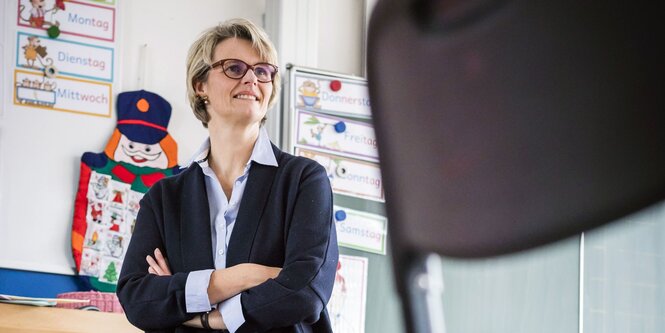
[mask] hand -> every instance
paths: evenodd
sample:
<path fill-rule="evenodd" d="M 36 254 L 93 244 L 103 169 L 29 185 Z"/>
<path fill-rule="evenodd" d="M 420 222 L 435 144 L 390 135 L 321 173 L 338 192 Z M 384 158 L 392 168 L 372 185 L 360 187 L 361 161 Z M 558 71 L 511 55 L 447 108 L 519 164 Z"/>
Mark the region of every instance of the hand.
<path fill-rule="evenodd" d="M 209 324 L 211 328 L 216 330 L 227 329 L 227 328 L 223 319 L 220 311 L 216 310 L 213 311 L 209 313 Z"/>
<path fill-rule="evenodd" d="M 149 255 L 145 257 L 149 265 L 148 272 L 155 275 L 162 276 L 168 276 L 172 275 L 168 263 L 167 259 L 163 256 L 159 248 L 156 248 L 154 252 L 155 259 Z"/>
<path fill-rule="evenodd" d="M 145 257 L 149 265 L 148 272 L 155 275 L 162 276 L 168 276 L 172 275 L 167 260 L 157 247 L 154 252 L 154 258 L 149 255 Z M 209 323 L 212 329 L 226 329 L 226 327 L 219 311 L 214 310 L 209 313 Z M 203 328 L 201 324 L 201 315 L 198 315 L 182 324 L 186 326 L 199 328 Z"/>

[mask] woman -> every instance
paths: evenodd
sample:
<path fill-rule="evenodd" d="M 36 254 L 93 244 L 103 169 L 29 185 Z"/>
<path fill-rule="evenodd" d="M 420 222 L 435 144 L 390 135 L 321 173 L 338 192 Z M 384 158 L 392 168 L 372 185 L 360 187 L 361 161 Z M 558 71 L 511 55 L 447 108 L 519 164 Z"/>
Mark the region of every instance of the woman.
<path fill-rule="evenodd" d="M 332 192 L 324 168 L 312 161 L 282 152 L 271 144 L 263 125 L 268 107 L 275 102 L 279 85 L 276 51 L 264 32 L 247 20 L 235 19 L 209 29 L 191 46 L 187 61 L 188 96 L 196 117 L 208 128 L 209 136 L 186 170 L 174 177 L 167 178 L 154 185 L 142 200 L 134 234 L 125 259 L 118 285 L 118 296 L 131 324 L 148 331 L 190 332 L 202 328 L 227 329 L 231 332 L 332 332 L 326 308 L 332 290 L 338 258 L 338 251 L 332 215 Z"/>

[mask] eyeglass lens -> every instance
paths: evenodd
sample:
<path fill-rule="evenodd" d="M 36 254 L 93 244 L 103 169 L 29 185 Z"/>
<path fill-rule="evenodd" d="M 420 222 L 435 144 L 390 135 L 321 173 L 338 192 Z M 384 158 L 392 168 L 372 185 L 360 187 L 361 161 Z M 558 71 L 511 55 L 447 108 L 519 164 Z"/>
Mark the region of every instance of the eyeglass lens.
<path fill-rule="evenodd" d="M 263 83 L 271 82 L 276 72 L 276 68 L 272 65 L 265 63 L 261 63 L 251 66 L 242 61 L 233 59 L 228 59 L 223 64 L 223 71 L 229 78 L 238 79 L 242 78 L 251 67 L 259 82 L 265 82 Z"/>

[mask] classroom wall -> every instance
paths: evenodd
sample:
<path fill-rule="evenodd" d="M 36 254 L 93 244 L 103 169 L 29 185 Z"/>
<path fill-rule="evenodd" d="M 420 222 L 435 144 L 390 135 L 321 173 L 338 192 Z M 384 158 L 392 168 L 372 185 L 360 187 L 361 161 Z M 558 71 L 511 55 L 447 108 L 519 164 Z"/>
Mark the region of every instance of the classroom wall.
<path fill-rule="evenodd" d="M 184 164 L 206 136 L 206 132 L 192 115 L 186 99 L 184 66 L 187 48 L 203 29 L 231 17 L 244 17 L 264 26 L 273 39 L 281 56 L 280 67 L 284 70 L 287 63 L 355 74 L 363 72 L 363 24 L 366 2 L 353 0 L 331 0 L 319 1 L 299 0 L 277 1 L 254 0 L 242 1 L 199 0 L 194 3 L 174 0 L 147 0 L 137 1 L 117 0 L 116 74 L 113 93 L 141 89 L 153 91 L 165 97 L 173 108 L 169 131 L 179 144 L 179 162 Z M 14 108 L 10 100 L 14 90 L 11 84 L 3 84 L 0 90 L 2 105 L 0 112 L 0 293 L 26 294 L 29 289 L 31 296 L 53 297 L 56 293 L 78 289 L 79 284 L 73 275 L 70 240 L 72 209 L 78 179 L 80 155 L 86 151 L 101 152 L 115 125 L 115 108 L 111 118 L 85 117 L 40 109 Z M 9 70 L 15 58 L 15 37 L 11 31 L 15 25 L 17 0 L 2 2 L 0 55 L 3 82 L 13 83 Z M 267 127 L 272 139 L 278 143 L 280 105 L 271 111 Z M 39 151 L 27 155 L 24 149 L 27 142 L 35 142 Z M 35 205 L 42 200 L 48 200 L 48 205 Z M 330 56 L 344 52 L 344 57 Z M 44 278 L 52 283 L 42 283 Z"/>

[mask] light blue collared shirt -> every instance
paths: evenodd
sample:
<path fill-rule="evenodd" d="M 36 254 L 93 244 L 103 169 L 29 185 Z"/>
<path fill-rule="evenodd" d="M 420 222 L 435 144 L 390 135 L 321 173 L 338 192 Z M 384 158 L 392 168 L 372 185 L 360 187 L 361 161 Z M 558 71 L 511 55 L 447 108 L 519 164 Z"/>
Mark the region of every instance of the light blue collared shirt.
<path fill-rule="evenodd" d="M 230 201 L 226 196 L 218 179 L 208 163 L 208 155 L 210 148 L 210 138 L 206 139 L 187 166 L 198 162 L 204 174 L 210 212 L 213 255 L 216 270 L 226 268 L 226 257 L 230 238 L 233 230 L 251 166 L 252 161 L 263 165 L 278 166 L 267 132 L 262 126 L 251 155 L 245 167 L 243 174 L 235 180 L 232 191 Z M 189 313 L 209 311 L 216 305 L 210 305 L 207 291 L 213 269 L 190 272 L 186 282 L 185 292 L 186 308 Z M 240 300 L 240 293 L 220 303 L 217 308 L 221 313 L 228 330 L 233 333 L 245 322 Z"/>

